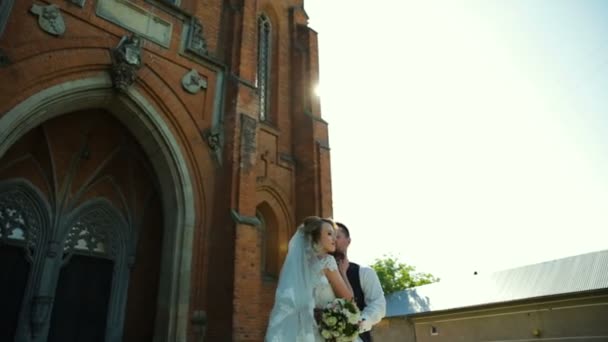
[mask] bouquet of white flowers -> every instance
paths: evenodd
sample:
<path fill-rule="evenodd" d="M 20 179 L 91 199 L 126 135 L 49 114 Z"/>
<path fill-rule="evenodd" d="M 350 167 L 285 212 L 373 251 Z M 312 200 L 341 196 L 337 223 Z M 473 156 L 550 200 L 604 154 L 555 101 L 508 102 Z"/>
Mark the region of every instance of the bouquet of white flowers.
<path fill-rule="evenodd" d="M 315 312 L 315 316 L 321 336 L 327 341 L 334 342 L 350 342 L 355 340 L 359 334 L 359 323 L 361 319 L 361 315 L 359 310 L 355 303 L 341 298 L 337 298 L 325 306 L 325 308 L 319 309 Z"/>

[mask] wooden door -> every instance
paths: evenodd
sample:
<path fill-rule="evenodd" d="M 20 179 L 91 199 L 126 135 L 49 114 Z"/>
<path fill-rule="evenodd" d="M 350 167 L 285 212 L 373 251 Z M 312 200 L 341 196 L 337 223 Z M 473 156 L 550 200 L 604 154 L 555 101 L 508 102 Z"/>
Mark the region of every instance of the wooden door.
<path fill-rule="evenodd" d="M 132 341 L 150 341 L 153 335 L 157 301 L 163 227 L 162 203 L 156 177 L 145 154 L 128 130 L 115 118 L 102 110 L 87 110 L 54 118 L 27 133 L 0 158 L 0 224 L 9 228 L 0 229 L 0 317 L 4 323 L 0 331 L 0 340 L 12 340 L 15 335 L 30 341 L 100 341 L 121 339 Z"/>

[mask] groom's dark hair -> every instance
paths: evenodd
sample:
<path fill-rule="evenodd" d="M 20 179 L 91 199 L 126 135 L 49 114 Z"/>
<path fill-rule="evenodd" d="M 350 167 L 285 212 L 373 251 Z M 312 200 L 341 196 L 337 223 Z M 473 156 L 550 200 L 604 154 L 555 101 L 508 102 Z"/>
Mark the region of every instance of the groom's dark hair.
<path fill-rule="evenodd" d="M 336 225 L 344 232 L 346 237 L 349 238 L 350 238 L 350 233 L 348 229 L 343 223 L 339 222 L 335 222 Z"/>

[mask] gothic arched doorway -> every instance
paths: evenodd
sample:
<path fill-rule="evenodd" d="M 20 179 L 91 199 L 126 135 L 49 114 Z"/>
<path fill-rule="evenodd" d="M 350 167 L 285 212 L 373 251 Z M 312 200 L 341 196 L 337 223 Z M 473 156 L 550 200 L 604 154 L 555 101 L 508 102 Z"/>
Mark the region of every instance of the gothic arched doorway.
<path fill-rule="evenodd" d="M 105 341 L 110 340 L 149 341 L 153 339 L 157 302 L 164 220 L 158 181 L 144 152 L 125 127 L 113 117 L 102 110 L 87 110 L 54 118 L 31 130 L 14 143 L 0 160 L 0 304 L 0 319 L 3 323 L 0 329 L 0 340 L 39 341 Z"/>

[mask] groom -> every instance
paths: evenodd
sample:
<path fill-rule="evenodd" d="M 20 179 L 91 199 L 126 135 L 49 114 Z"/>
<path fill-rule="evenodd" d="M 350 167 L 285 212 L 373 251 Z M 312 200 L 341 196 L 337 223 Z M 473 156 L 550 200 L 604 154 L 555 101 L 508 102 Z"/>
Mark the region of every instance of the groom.
<path fill-rule="evenodd" d="M 386 307 L 386 303 L 383 291 L 378 277 L 376 273 L 372 268 L 362 266 L 348 261 L 347 251 L 351 241 L 349 229 L 342 223 L 336 222 L 338 229 L 336 240 L 336 252 L 343 254 L 343 260 L 339 263 L 345 267 L 348 262 L 347 277 L 353 289 L 356 303 L 361 311 L 362 319 L 360 326 L 360 338 L 365 342 L 372 342 L 371 333 L 372 326 L 378 323 L 385 315 Z"/>

